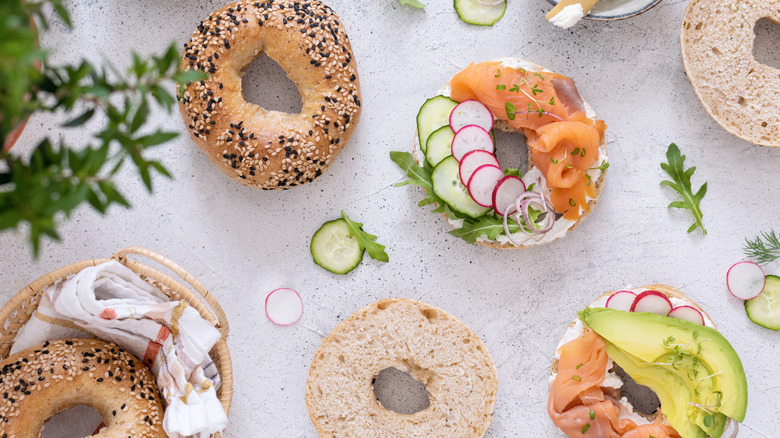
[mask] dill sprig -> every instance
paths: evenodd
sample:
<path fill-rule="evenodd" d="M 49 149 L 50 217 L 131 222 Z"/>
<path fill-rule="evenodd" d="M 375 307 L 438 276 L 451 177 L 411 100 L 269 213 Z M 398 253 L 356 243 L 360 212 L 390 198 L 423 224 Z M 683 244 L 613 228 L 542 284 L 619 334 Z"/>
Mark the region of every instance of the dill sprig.
<path fill-rule="evenodd" d="M 780 239 L 773 229 L 769 232 L 763 232 L 752 240 L 746 238 L 746 242 L 744 248 L 744 254 L 748 257 L 757 260 L 759 264 L 767 264 L 779 258 L 780 258 Z"/>

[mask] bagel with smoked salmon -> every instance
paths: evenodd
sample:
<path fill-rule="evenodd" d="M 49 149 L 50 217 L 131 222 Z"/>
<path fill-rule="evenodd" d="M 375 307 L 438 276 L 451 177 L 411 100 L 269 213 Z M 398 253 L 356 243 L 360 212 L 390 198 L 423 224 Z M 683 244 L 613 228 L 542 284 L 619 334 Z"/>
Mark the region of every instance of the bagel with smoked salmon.
<path fill-rule="evenodd" d="M 605 293 L 583 310 L 566 329 L 556 348 L 550 374 L 551 386 L 548 402 L 548 413 L 556 426 L 569 437 L 645 437 L 720 438 L 727 427 L 737 427 L 736 423 L 744 419 L 747 403 L 747 384 L 742 363 L 731 345 L 717 330 L 711 318 L 696 303 L 679 291 L 667 285 L 655 284 L 644 287 Z M 635 412 L 629 393 L 622 393 L 625 381 L 619 376 L 628 376 L 637 384 L 647 386 L 658 398 L 661 406 L 654 412 Z"/>
<path fill-rule="evenodd" d="M 515 58 L 503 58 L 470 65 L 456 75 L 432 98 L 427 100 L 418 114 L 413 159 L 394 151 L 390 157 L 410 176 L 410 182 L 418 181 L 412 174 L 426 174 L 431 183 L 426 189 L 428 196 L 420 205 L 434 203 L 454 230 L 450 233 L 469 242 L 493 248 L 514 249 L 549 243 L 565 235 L 580 224 L 593 208 L 601 192 L 609 163 L 605 135 L 606 124 L 597 118 L 594 111 L 581 97 L 572 79 L 552 72 L 531 62 Z M 525 147 L 528 165 L 520 169 L 509 169 L 499 163 L 494 152 L 497 147 Z M 526 142 L 515 145 L 495 145 L 494 129 L 523 134 Z"/>

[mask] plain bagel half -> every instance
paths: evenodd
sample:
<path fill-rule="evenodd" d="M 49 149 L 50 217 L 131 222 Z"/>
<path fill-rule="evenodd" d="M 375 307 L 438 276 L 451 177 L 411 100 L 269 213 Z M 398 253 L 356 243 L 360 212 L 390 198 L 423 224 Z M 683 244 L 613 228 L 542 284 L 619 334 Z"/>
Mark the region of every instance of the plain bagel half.
<path fill-rule="evenodd" d="M 209 79 L 189 83 L 179 94 L 179 105 L 183 119 L 192 138 L 212 162 L 230 177 L 245 185 L 269 190 L 286 189 L 312 181 L 326 171 L 341 150 L 349 142 L 359 117 L 361 105 L 359 79 L 350 43 L 340 19 L 329 7 L 317 0 L 296 1 L 236 1 L 218 10 L 201 23 L 183 50 L 181 69 L 202 71 L 209 74 Z M 267 110 L 245 101 L 242 89 L 243 70 L 264 53 L 277 62 L 296 85 L 302 100 L 301 114 L 291 114 Z"/>
<path fill-rule="evenodd" d="M 385 299 L 362 308 L 338 325 L 323 341 L 312 362 L 306 388 L 306 404 L 312 421 L 321 437 L 420 437 L 482 437 L 490 424 L 497 390 L 497 376 L 495 365 L 484 344 L 472 330 L 452 315 L 434 306 L 407 299 Z M 381 406 L 374 393 L 373 381 L 380 371 L 391 367 L 408 372 L 417 380 L 425 384 L 430 396 L 430 405 L 425 409 L 410 415 L 399 414 Z"/>
<path fill-rule="evenodd" d="M 753 56 L 755 36 L 754 29 L 760 19 L 767 18 L 780 25 L 780 0 L 691 0 L 687 7 L 682 21 L 680 37 L 683 65 L 696 94 L 706 110 L 715 121 L 730 133 L 749 142 L 765 146 L 780 147 L 780 70 L 760 63 Z"/>

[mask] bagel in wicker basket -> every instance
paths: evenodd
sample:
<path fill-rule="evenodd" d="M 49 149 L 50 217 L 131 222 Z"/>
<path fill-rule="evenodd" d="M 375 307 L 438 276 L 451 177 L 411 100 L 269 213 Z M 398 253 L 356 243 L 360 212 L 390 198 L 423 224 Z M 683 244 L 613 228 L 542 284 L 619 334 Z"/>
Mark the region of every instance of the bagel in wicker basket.
<path fill-rule="evenodd" d="M 38 307 L 46 287 L 56 284 L 85 269 L 111 261 L 115 261 L 125 266 L 156 287 L 172 300 L 183 301 L 193 308 L 219 331 L 220 338 L 209 353 L 220 374 L 222 384 L 217 391 L 217 397 L 227 415 L 229 413 L 233 390 L 232 364 L 227 344 L 229 326 L 225 314 L 216 298 L 193 276 L 181 267 L 167 258 L 153 251 L 139 247 L 129 247 L 118 251 L 109 258 L 81 261 L 46 274 L 25 287 L 12 297 L 0 310 L 0 362 L 8 357 L 18 332 L 32 316 Z M 145 256 L 178 276 L 179 280 L 130 258 L 131 255 Z M 217 433 L 211 436 L 218 438 L 221 434 Z"/>

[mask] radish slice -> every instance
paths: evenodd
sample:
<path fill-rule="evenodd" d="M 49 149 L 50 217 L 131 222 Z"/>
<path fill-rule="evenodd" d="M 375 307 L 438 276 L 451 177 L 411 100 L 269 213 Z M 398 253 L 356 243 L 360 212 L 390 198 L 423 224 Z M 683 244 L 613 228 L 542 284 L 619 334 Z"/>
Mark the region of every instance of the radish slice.
<path fill-rule="evenodd" d="M 303 310 L 303 304 L 302 299 L 296 291 L 288 288 L 278 288 L 268 294 L 265 301 L 265 311 L 268 318 L 272 323 L 282 326 L 287 326 L 295 323 L 301 318 Z"/>
<path fill-rule="evenodd" d="M 492 198 L 493 207 L 497 214 L 501 215 L 508 214 L 512 214 L 517 211 L 514 205 L 516 198 L 526 191 L 526 187 L 523 181 L 519 178 L 515 176 L 505 176 L 500 180 L 499 180 L 493 191 Z M 511 209 L 507 210 L 509 206 L 513 207 Z"/>
<path fill-rule="evenodd" d="M 633 312 L 647 312 L 665 316 L 674 308 L 667 296 L 658 291 L 648 290 L 637 295 L 630 309 Z"/>
<path fill-rule="evenodd" d="M 483 104 L 476 100 L 466 100 L 456 106 L 450 114 L 449 123 L 453 131 L 457 133 L 462 128 L 469 125 L 476 125 L 482 127 L 485 131 L 490 131 L 493 126 L 493 116 L 490 110 Z"/>
<path fill-rule="evenodd" d="M 727 271 L 727 286 L 731 294 L 739 299 L 746 300 L 752 299 L 758 296 L 763 290 L 765 286 L 765 276 L 761 267 L 754 262 L 743 261 L 735 264 Z"/>
<path fill-rule="evenodd" d="M 633 304 L 636 298 L 636 294 L 630 291 L 624 291 L 626 290 L 616 292 L 609 297 L 606 303 L 605 307 L 608 308 L 625 311 L 630 311 Z"/>
<path fill-rule="evenodd" d="M 697 309 L 691 306 L 683 305 L 685 306 L 679 306 L 672 309 L 667 316 L 674 318 L 684 320 L 696 324 L 703 326 L 705 325 L 704 318 L 701 312 Z"/>
<path fill-rule="evenodd" d="M 493 165 L 500 168 L 497 158 L 490 152 L 483 150 L 475 150 L 464 154 L 460 162 L 459 172 L 462 184 L 466 187 L 470 178 L 474 171 L 479 167 L 486 164 Z"/>
<path fill-rule="evenodd" d="M 484 150 L 494 154 L 494 142 L 492 136 L 482 127 L 475 125 L 469 125 L 460 129 L 456 134 L 452 142 L 452 154 L 459 162 L 465 154 L 473 150 Z"/>
<path fill-rule="evenodd" d="M 468 191 L 474 201 L 478 204 L 485 207 L 492 207 L 492 197 L 494 189 L 500 180 L 505 176 L 501 168 L 491 165 L 483 165 L 476 169 L 472 175 L 468 183 Z"/>

